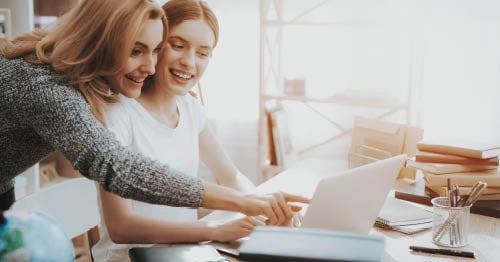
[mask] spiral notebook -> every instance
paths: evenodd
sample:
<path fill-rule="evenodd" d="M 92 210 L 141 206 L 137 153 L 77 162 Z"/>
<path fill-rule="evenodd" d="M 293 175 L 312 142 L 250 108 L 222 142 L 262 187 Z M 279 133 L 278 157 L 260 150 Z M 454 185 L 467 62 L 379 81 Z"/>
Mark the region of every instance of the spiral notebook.
<path fill-rule="evenodd" d="M 389 226 L 397 226 L 412 225 L 432 222 L 433 213 L 430 211 L 418 206 L 409 203 L 402 200 L 399 200 L 392 197 L 388 197 L 385 202 L 377 218 L 377 222 Z"/>
<path fill-rule="evenodd" d="M 392 230 L 407 234 L 412 234 L 418 232 L 423 231 L 432 227 L 432 221 L 433 213 L 427 209 L 411 204 L 407 202 L 390 197 L 388 197 L 375 222 L 375 226 Z"/>

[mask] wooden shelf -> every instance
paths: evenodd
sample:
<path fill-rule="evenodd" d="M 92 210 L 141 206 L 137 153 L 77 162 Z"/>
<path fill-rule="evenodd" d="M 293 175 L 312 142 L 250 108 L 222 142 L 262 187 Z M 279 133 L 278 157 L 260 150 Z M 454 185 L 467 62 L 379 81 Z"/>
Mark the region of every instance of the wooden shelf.
<path fill-rule="evenodd" d="M 377 26 L 382 25 L 376 14 L 370 17 L 351 15 L 331 18 L 328 8 L 332 8 L 333 3 L 329 0 L 292 2 L 281 0 L 260 0 L 260 12 L 261 16 L 260 25 L 260 77 L 259 98 L 258 169 L 261 174 L 260 181 L 264 181 L 268 178 L 268 174 L 277 174 L 287 167 L 269 165 L 276 151 L 269 146 L 273 144 L 270 138 L 274 134 L 270 132 L 268 117 L 271 106 L 284 107 L 289 106 L 293 114 L 297 114 L 297 110 L 310 110 L 316 121 L 324 121 L 333 127 L 333 132 L 327 134 L 303 148 L 292 146 L 298 162 L 309 156 L 303 153 L 322 148 L 325 144 L 342 140 L 352 132 L 352 126 L 345 120 L 355 114 L 381 120 L 393 117 L 406 118 L 407 123 L 411 121 L 410 109 L 415 107 L 411 96 L 416 96 L 413 85 L 405 86 L 400 91 L 399 86 L 391 82 L 389 88 L 377 88 L 383 87 L 385 83 L 374 83 L 370 86 L 363 85 L 361 81 L 331 81 L 314 78 L 315 74 L 310 72 L 316 68 L 306 68 L 304 75 L 297 78 L 285 75 L 297 72 L 304 73 L 297 68 L 283 64 L 290 62 L 287 55 L 294 54 L 293 51 L 302 52 L 308 48 L 315 48 L 315 40 L 310 40 L 309 46 L 299 47 L 290 44 L 288 37 L 293 33 L 295 28 L 302 27 L 324 30 L 329 33 L 335 34 L 353 28 L 357 34 L 364 28 L 369 28 L 371 34 Z M 330 92 L 324 97 L 312 97 L 313 92 L 318 90 L 318 83 L 325 85 L 325 89 L 320 89 Z M 394 87 L 397 94 L 381 92 Z M 297 85 L 291 84 L 286 80 L 302 80 Z M 301 94 L 306 95 L 288 95 L 285 90 Z M 352 63 L 345 66 L 356 71 Z M 314 136 L 314 127 L 310 126 L 311 136 Z M 290 45 L 300 49 L 289 50 Z M 327 107 L 319 104 L 332 105 L 332 107 Z M 345 114 L 339 117 L 338 111 Z M 335 83 L 345 84 L 337 87 Z M 332 71 L 332 74 L 344 72 Z M 294 103 L 302 103 L 298 107 Z M 351 78 L 357 78 L 352 73 Z M 323 37 L 316 41 L 323 41 Z M 317 58 L 322 61 L 322 56 Z M 338 35 L 339 39 L 344 35 Z M 331 67 L 333 71 L 337 67 Z M 336 112 L 327 111 L 331 109 Z M 362 90 L 353 90 L 357 88 Z"/>
<path fill-rule="evenodd" d="M 270 95 L 266 94 L 261 96 L 261 99 L 268 100 L 273 100 L 271 99 L 286 101 L 297 101 L 307 103 L 307 102 L 320 103 L 334 103 L 339 105 L 350 106 L 354 106 L 358 107 L 362 106 L 380 108 L 397 108 L 404 109 L 408 106 L 408 102 L 395 99 L 385 98 L 371 97 L 368 95 L 362 98 L 361 94 L 356 95 L 344 94 L 340 93 L 330 97 L 325 98 L 321 98 L 302 96 L 278 95 Z"/>

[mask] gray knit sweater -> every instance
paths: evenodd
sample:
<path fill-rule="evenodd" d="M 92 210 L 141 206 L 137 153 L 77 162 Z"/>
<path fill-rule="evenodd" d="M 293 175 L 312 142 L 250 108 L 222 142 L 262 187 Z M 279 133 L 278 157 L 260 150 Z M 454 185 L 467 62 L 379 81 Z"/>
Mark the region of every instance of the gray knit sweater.
<path fill-rule="evenodd" d="M 94 117 L 85 99 L 79 91 L 64 84 L 64 82 L 56 78 L 48 65 L 32 65 L 21 59 L 7 59 L 0 55 L 0 194 L 13 187 L 13 178 L 56 149 L 62 152 L 82 175 L 96 181 L 106 189 L 123 197 L 151 203 L 177 206 L 200 207 L 203 190 L 203 182 L 198 178 L 193 178 L 138 154 L 120 145 L 113 135 L 102 126 Z"/>

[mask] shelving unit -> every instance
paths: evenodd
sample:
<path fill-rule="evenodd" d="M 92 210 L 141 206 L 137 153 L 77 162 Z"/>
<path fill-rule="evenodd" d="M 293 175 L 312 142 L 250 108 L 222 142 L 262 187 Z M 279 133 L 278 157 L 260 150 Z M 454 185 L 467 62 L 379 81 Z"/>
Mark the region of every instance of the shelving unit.
<path fill-rule="evenodd" d="M 347 138 L 351 131 L 353 116 L 360 115 L 378 119 L 385 119 L 413 124 L 419 121 L 414 113 L 418 103 L 414 75 L 415 56 L 411 43 L 413 36 L 390 34 L 399 28 L 387 27 L 382 18 L 391 10 L 385 6 L 364 5 L 359 3 L 341 3 L 337 1 L 322 0 L 312 1 L 282 0 L 260 0 L 260 66 L 258 160 L 261 183 L 282 170 L 285 166 L 271 164 L 267 113 L 271 108 L 281 107 L 289 111 L 292 123 L 294 117 L 302 115 L 302 119 L 291 131 L 307 127 L 308 142 L 300 146 L 294 145 L 294 159 L 299 160 L 309 153 L 335 141 Z M 285 90 L 285 79 L 301 79 L 305 84 L 303 94 L 288 94 Z M 309 121 L 307 114 L 313 115 L 328 125 L 332 129 L 329 135 L 319 138 L 313 132 L 327 128 L 315 128 Z M 392 43 L 391 37 L 406 41 L 406 45 L 398 43 L 399 49 L 395 50 L 392 46 L 384 46 L 384 41 Z M 377 59 L 391 65 L 387 68 L 377 68 Z M 378 77 L 377 72 L 384 76 L 394 74 L 394 79 L 390 78 L 388 82 Z M 385 62 L 384 53 L 395 52 L 404 56 L 389 56 Z M 359 72 L 367 72 L 367 80 L 358 80 L 365 75 L 355 76 Z M 373 48 L 361 40 L 373 39 Z M 387 88 L 381 91 L 379 87 L 387 84 L 397 91 Z M 335 63 L 340 60 L 350 64 Z M 335 45 L 342 48 L 335 49 Z M 370 66 L 374 68 L 372 73 Z"/>

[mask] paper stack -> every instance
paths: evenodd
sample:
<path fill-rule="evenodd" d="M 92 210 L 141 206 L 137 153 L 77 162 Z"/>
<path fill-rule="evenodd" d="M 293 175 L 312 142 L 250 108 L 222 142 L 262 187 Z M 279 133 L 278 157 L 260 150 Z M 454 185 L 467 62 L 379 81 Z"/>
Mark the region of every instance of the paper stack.
<path fill-rule="evenodd" d="M 407 161 L 407 166 L 421 170 L 423 174 L 426 188 L 441 196 L 446 196 L 447 179 L 450 178 L 452 184 L 456 184 L 460 186 L 460 194 L 468 194 L 472 186 L 479 181 L 487 182 L 488 187 L 481 197 L 481 200 L 500 200 L 500 174 L 498 169 L 500 152 L 500 146 L 473 141 L 443 139 L 436 141 L 422 141 L 417 144 L 418 151 L 415 158 Z"/>

